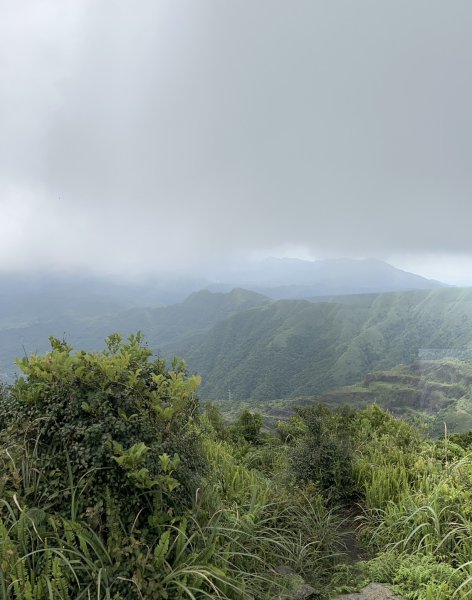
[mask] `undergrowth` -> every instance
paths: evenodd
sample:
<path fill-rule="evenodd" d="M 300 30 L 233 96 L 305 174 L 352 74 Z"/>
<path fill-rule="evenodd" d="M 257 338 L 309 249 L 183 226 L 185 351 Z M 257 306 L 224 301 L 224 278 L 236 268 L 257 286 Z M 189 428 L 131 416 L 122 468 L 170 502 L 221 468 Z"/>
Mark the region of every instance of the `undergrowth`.
<path fill-rule="evenodd" d="M 3 426 L 0 439 L 0 589 L 4 600 L 82 599 L 108 600 L 210 598 L 253 600 L 287 595 L 306 580 L 324 582 L 339 553 L 338 519 L 314 483 L 295 483 L 287 468 L 286 451 L 274 436 L 263 436 L 258 418 L 247 415 L 234 427 L 216 427 L 210 413 L 201 417 L 196 394 L 198 378 L 188 376 L 183 362 L 176 359 L 169 369 L 162 360 L 154 360 L 138 334 L 125 342 L 115 335 L 108 337 L 106 350 L 99 353 L 74 352 L 67 344 L 52 338 L 52 350 L 44 356 L 32 356 L 19 362 L 25 376 L 0 396 Z"/>
<path fill-rule="evenodd" d="M 176 358 L 171 366 L 153 357 L 138 334 L 124 341 L 116 333 L 108 338 L 105 350 L 95 353 L 75 352 L 65 343 L 51 338 L 51 352 L 19 361 L 24 377 L 0 392 L 0 595 L 6 600 L 172 600 L 218 598 L 225 600 L 259 600 L 291 597 L 305 581 L 315 588 L 320 600 L 357 590 L 372 581 L 385 582 L 407 600 L 443 600 L 472 598 L 472 439 L 469 434 L 433 441 L 426 439 L 423 432 L 373 405 L 357 411 L 346 408 L 333 410 L 321 405 L 307 406 L 269 432 L 263 429 L 261 416 L 245 409 L 234 423 L 227 424 L 212 404 L 202 412 L 197 397 L 199 377 L 189 376 L 184 363 Z M 342 541 L 347 529 L 355 529 L 367 560 L 349 561 Z"/>

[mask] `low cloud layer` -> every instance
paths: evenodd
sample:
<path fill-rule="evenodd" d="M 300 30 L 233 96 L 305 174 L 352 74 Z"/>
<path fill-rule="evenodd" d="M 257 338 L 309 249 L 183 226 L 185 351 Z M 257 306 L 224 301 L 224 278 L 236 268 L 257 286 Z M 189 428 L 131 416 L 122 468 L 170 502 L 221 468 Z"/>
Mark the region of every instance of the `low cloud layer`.
<path fill-rule="evenodd" d="M 0 10 L 0 269 L 83 268 L 114 272 L 134 271 L 212 263 L 217 260 L 296 247 L 315 257 L 344 256 L 410 257 L 472 255 L 472 114 L 472 36 L 472 4 L 467 0 L 446 3 L 441 0 L 367 0 L 285 1 L 145 0 L 133 5 L 123 1 L 6 0 Z"/>

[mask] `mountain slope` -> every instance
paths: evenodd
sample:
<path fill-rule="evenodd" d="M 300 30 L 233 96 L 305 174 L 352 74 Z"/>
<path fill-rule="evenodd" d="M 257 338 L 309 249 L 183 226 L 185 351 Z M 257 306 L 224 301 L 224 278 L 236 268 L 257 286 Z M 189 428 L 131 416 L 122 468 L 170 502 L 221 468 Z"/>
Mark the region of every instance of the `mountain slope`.
<path fill-rule="evenodd" d="M 249 409 L 256 410 L 262 414 L 267 426 L 272 427 L 278 420 L 287 418 L 295 414 L 294 407 L 303 407 L 321 403 L 334 407 L 347 405 L 357 409 L 374 403 L 402 418 L 417 420 L 428 424 L 428 432 L 435 437 L 443 435 L 445 425 L 449 433 L 462 433 L 472 430 L 472 352 L 468 360 L 449 359 L 441 360 L 418 360 L 408 365 L 402 364 L 387 370 L 371 372 L 359 383 L 334 389 L 317 396 L 303 396 L 286 399 L 259 401 L 231 401 L 227 399 L 217 403 L 227 419 L 235 419 L 242 410 Z"/>
<path fill-rule="evenodd" d="M 442 435 L 445 423 L 449 432 L 464 432 L 472 430 L 472 356 L 467 360 L 419 360 L 409 365 L 399 365 L 393 369 L 369 373 L 361 383 L 332 390 L 321 396 L 315 401 L 335 405 L 347 404 L 358 408 L 368 404 L 375 403 L 402 417 L 420 415 L 428 417 L 432 434 Z M 308 398 L 301 401 L 307 402 Z"/>
<path fill-rule="evenodd" d="M 367 297 L 360 296 L 357 303 L 353 297 L 349 303 L 313 303 L 306 301 L 277 301 L 236 315 L 215 325 L 208 333 L 194 338 L 190 343 L 179 345 L 174 350 L 185 357 L 191 369 L 203 375 L 202 397 L 213 399 L 227 398 L 229 392 L 237 401 L 251 398 L 260 400 L 322 393 L 330 389 L 359 381 L 371 370 L 390 368 L 400 363 L 412 363 L 423 348 L 444 348 L 446 356 L 455 349 L 472 348 L 472 289 L 450 289 L 381 294 Z"/>
<path fill-rule="evenodd" d="M 133 308 L 115 315 L 92 317 L 78 317 L 74 315 L 60 315 L 55 319 L 44 320 L 27 326 L 0 329 L 0 375 L 9 376 L 15 371 L 13 365 L 15 357 L 48 350 L 48 338 L 52 335 L 59 338 L 64 338 L 74 346 L 90 350 L 98 349 L 103 346 L 103 339 L 112 332 L 117 331 L 126 336 L 139 330 L 143 332 L 148 343 L 154 351 L 168 355 L 172 354 L 172 347 L 195 335 L 204 334 L 216 323 L 242 311 L 270 302 L 267 298 L 259 294 L 245 290 L 236 289 L 227 294 L 214 294 L 205 290 L 192 294 L 184 302 L 166 307 L 150 308 Z"/>
<path fill-rule="evenodd" d="M 64 316 L 27 326 L 0 330 L 0 373 L 12 375 L 14 357 L 48 349 L 47 336 L 65 337 L 73 346 L 92 350 L 101 347 L 103 338 L 115 330 L 126 335 L 140 329 L 154 351 L 169 357 L 178 354 L 188 362 L 190 369 L 203 375 L 200 397 L 217 400 L 229 397 L 235 400 L 265 400 L 289 397 L 319 395 L 333 389 L 360 381 L 370 371 L 388 369 L 401 363 L 411 363 L 421 356 L 454 357 L 452 350 L 472 348 L 472 289 L 446 288 L 440 290 L 345 296 L 338 302 L 312 302 L 304 300 L 271 301 L 264 296 L 245 290 L 234 290 L 228 294 L 215 294 L 205 291 L 194 294 L 181 304 L 151 309 L 132 309 L 115 316 L 85 317 Z"/>

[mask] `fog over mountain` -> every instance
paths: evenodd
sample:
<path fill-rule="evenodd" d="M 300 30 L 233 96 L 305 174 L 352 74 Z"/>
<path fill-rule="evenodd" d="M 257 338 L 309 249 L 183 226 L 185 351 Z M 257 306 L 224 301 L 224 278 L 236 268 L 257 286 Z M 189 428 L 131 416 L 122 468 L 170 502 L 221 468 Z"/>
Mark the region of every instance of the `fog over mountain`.
<path fill-rule="evenodd" d="M 237 269 L 223 271 L 215 275 L 219 283 L 210 283 L 209 289 L 218 290 L 230 290 L 235 285 L 263 293 L 273 298 L 307 298 L 313 296 L 323 297 L 350 294 L 375 293 L 421 289 L 432 289 L 445 286 L 442 283 L 400 270 L 382 261 L 376 260 L 331 259 L 316 261 L 308 261 L 297 259 L 286 259 L 269 258 L 263 261 L 246 263 Z"/>
<path fill-rule="evenodd" d="M 40 321 L 49 322 L 52 318 L 60 328 L 62 317 L 66 332 L 69 318 L 106 317 L 134 307 L 154 307 L 182 302 L 189 295 L 203 289 L 220 292 L 228 292 L 237 287 L 259 292 L 273 299 L 322 297 L 361 293 L 374 293 L 439 288 L 445 284 L 402 271 L 380 261 L 368 260 L 361 261 L 345 259 L 318 261 L 270 258 L 265 260 L 240 263 L 238 269 L 228 268 L 213 273 L 173 274 L 164 272 L 132 280 L 112 278 L 84 273 L 72 273 L 0 274 L 0 329 L 23 326 Z M 142 327 L 138 320 L 136 328 Z M 114 323 L 114 327 L 119 327 L 119 323 Z"/>
<path fill-rule="evenodd" d="M 407 270 L 455 284 L 471 284 L 471 237 L 472 85 L 468 75 L 472 66 L 472 3 L 462 0 L 447 4 L 439 0 L 365 0 L 301 1 L 261 0 L 255 3 L 203 1 L 142 0 L 137 6 L 119 1 L 3 0 L 0 10 L 0 266 L 2 272 L 64 270 L 133 275 L 168 269 L 216 268 L 219 263 L 251 256 L 378 257 Z"/>

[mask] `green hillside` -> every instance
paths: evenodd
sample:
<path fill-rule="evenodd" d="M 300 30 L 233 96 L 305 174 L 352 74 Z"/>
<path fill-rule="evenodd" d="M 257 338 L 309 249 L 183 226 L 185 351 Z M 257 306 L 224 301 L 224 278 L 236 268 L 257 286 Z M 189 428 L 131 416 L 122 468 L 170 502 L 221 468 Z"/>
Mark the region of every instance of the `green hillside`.
<path fill-rule="evenodd" d="M 235 288 L 229 294 L 214 293 L 204 290 L 190 295 L 184 302 L 164 307 L 148 308 L 134 308 L 121 312 L 117 315 L 80 317 L 76 315 L 60 315 L 53 319 L 41 319 L 34 323 L 20 327 L 6 327 L 0 330 L 0 376 L 11 377 L 14 372 L 15 357 L 38 352 L 45 352 L 48 348 L 48 339 L 50 335 L 66 340 L 89 350 L 95 350 L 101 347 L 102 341 L 110 331 L 118 331 L 126 335 L 139 330 L 143 332 L 148 343 L 156 353 L 171 355 L 173 347 L 184 340 L 191 339 L 193 335 L 204 333 L 217 323 L 237 313 L 270 302 L 267 298 L 257 293 Z"/>
<path fill-rule="evenodd" d="M 218 323 L 208 332 L 173 348 L 175 352 L 186 357 L 191 369 L 203 375 L 202 397 L 210 399 L 261 400 L 289 397 L 319 395 L 329 390 L 361 381 L 370 371 L 387 369 L 402 363 L 410 364 L 416 360 L 423 349 L 439 349 L 442 357 L 454 356 L 455 350 L 472 348 L 472 288 L 396 293 L 351 297 L 343 303 L 312 303 L 304 300 L 272 302 L 241 313 Z"/>
<path fill-rule="evenodd" d="M 311 407 L 320 404 L 324 404 L 334 409 L 347 405 L 355 409 L 361 409 L 374 403 L 398 417 L 427 424 L 429 434 L 435 437 L 444 434 L 444 423 L 450 433 L 463 433 L 472 430 L 472 361 L 456 360 L 420 360 L 408 365 L 399 365 L 391 369 L 369 373 L 362 382 L 334 389 L 318 396 L 302 396 L 294 398 L 271 400 L 221 401 L 217 403 L 225 418 L 232 421 L 244 410 L 257 410 L 262 416 L 267 427 L 271 430 L 279 420 L 284 420 L 295 414 L 295 408 Z"/>
<path fill-rule="evenodd" d="M 203 384 L 200 395 L 204 399 L 241 401 L 268 400 L 306 396 L 317 396 L 331 390 L 361 381 L 369 372 L 389 369 L 399 364 L 412 364 L 425 349 L 429 358 L 448 358 L 456 356 L 459 350 L 472 349 L 472 289 L 447 288 L 435 290 L 347 296 L 335 302 L 312 302 L 304 300 L 272 301 L 261 295 L 238 288 L 227 294 L 204 291 L 193 294 L 182 303 L 165 307 L 131 309 L 114 316 L 100 317 L 60 317 L 27 326 L 0 330 L 0 373 L 12 376 L 15 356 L 46 351 L 48 337 L 52 335 L 89 350 L 97 349 L 109 331 L 118 331 L 125 335 L 137 330 L 142 331 L 148 344 L 154 352 L 170 358 L 175 354 L 185 357 L 191 371 L 202 374 Z"/>
<path fill-rule="evenodd" d="M 444 422 L 450 432 L 462 433 L 472 429 L 472 362 L 457 360 L 443 360 L 441 361 L 417 361 L 410 365 L 400 365 L 390 370 L 373 372 L 367 375 L 362 383 L 330 391 L 323 395 L 319 400 L 333 406 L 343 404 L 359 407 L 375 403 L 387 409 L 398 416 L 413 416 L 420 415 L 428 419 L 433 434 L 441 434 L 444 430 Z"/>

